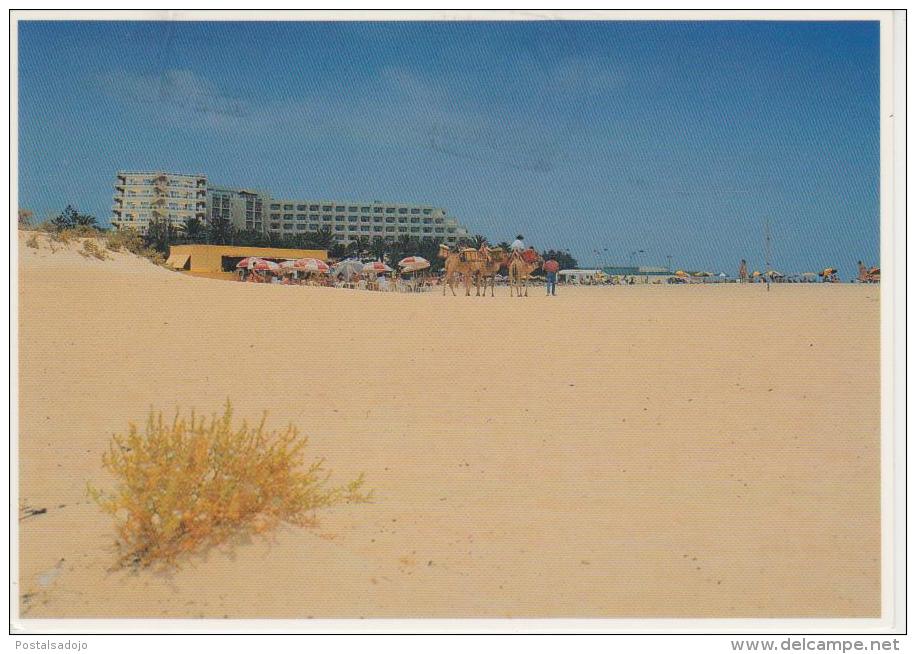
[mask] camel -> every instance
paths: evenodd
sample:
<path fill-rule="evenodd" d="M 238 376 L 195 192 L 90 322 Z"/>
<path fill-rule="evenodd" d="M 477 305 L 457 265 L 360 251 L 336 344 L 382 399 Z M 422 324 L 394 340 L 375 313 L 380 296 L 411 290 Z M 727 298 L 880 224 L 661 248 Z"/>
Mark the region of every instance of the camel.
<path fill-rule="evenodd" d="M 514 292 L 521 298 L 521 287 L 524 283 L 525 297 L 528 297 L 528 280 L 531 273 L 543 264 L 543 258 L 537 254 L 537 260 L 532 263 L 526 262 L 522 257 L 521 253 L 515 251 L 510 257 L 508 264 L 508 272 L 510 284 L 510 298 Z"/>
<path fill-rule="evenodd" d="M 485 298 L 488 281 L 491 289 L 491 297 L 495 296 L 495 277 L 501 268 L 507 264 L 507 256 L 504 250 L 497 248 L 492 249 L 483 244 L 480 249 L 483 259 L 478 266 L 475 278 L 477 285 L 477 294 L 480 295 L 481 279 L 483 283 L 483 295 Z"/>
<path fill-rule="evenodd" d="M 463 262 L 458 252 L 450 249 L 448 245 L 444 244 L 440 244 L 438 253 L 438 257 L 445 260 L 445 277 L 443 285 L 443 295 L 446 295 L 446 287 L 450 288 L 454 296 L 456 295 L 454 287 L 455 277 L 460 275 L 464 280 L 466 292 L 466 296 L 470 296 L 470 287 L 471 277 L 474 275 L 476 264 L 472 262 Z"/>

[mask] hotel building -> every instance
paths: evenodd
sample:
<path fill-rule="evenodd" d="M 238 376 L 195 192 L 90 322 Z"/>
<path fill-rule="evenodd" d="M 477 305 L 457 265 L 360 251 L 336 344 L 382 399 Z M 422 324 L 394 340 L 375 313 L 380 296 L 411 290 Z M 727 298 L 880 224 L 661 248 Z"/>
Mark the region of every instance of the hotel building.
<path fill-rule="evenodd" d="M 121 171 L 117 174 L 112 222 L 118 229 L 126 227 L 145 231 L 151 219 L 162 218 L 181 225 L 193 216 L 205 221 L 226 220 L 237 229 L 287 236 L 330 229 L 338 242 L 347 243 L 359 237 L 394 240 L 406 235 L 415 238 L 431 238 L 452 244 L 468 235 L 468 230 L 443 208 L 428 205 L 369 202 L 272 198 L 269 192 L 209 185 L 205 175 L 183 175 L 159 172 L 151 173 Z"/>

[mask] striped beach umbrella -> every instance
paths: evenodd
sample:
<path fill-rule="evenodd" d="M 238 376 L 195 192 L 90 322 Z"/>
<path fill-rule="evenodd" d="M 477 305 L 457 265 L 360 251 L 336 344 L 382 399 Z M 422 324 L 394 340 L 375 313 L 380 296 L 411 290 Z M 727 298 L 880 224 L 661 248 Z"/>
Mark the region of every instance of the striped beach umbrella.
<path fill-rule="evenodd" d="M 402 268 L 404 272 L 414 272 L 425 269 L 430 267 L 430 262 L 423 257 L 415 256 L 409 256 L 399 261 L 398 266 Z"/>
<path fill-rule="evenodd" d="M 256 259 L 253 263 L 251 267 L 253 270 L 260 271 L 276 271 L 280 270 L 280 264 L 273 261 L 261 259 Z"/>
<path fill-rule="evenodd" d="M 307 272 L 323 273 L 325 274 L 330 272 L 330 267 L 326 262 L 313 258 L 301 258 L 294 261 L 293 264 L 294 269 Z"/>
<path fill-rule="evenodd" d="M 380 261 L 376 261 L 364 264 L 363 271 L 364 272 L 380 273 L 391 272 L 392 268 Z"/>
<path fill-rule="evenodd" d="M 252 266 L 256 262 L 260 260 L 255 257 L 246 257 L 237 263 L 236 268 L 248 268 Z"/>

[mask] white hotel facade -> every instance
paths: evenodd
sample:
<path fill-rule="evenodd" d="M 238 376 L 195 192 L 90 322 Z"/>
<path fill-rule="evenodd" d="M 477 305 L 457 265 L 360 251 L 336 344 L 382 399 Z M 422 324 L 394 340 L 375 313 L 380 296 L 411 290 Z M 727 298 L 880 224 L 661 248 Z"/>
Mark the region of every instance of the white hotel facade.
<path fill-rule="evenodd" d="M 433 238 L 440 242 L 453 243 L 469 235 L 468 230 L 443 208 L 429 205 L 319 199 L 276 199 L 267 191 L 211 186 L 206 175 L 162 172 L 119 171 L 116 176 L 112 223 L 117 229 L 129 228 L 144 232 L 152 220 L 167 220 L 176 225 L 184 225 L 191 217 L 206 222 L 216 219 L 227 220 L 237 229 L 287 236 L 330 229 L 338 242 L 347 243 L 359 237 L 397 239 L 405 235 L 415 238 Z"/>

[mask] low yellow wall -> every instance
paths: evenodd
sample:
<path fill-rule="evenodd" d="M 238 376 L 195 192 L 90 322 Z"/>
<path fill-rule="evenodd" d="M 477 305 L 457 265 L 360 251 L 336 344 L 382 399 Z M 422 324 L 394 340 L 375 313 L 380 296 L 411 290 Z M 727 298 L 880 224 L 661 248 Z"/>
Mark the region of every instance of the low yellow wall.
<path fill-rule="evenodd" d="M 268 259 L 285 260 L 309 257 L 327 261 L 327 250 L 316 250 L 214 245 L 175 245 L 170 248 L 168 260 L 169 264 L 177 268 L 183 268 L 183 262 L 186 257 L 190 257 L 190 272 L 215 273 L 222 272 L 222 257 L 248 257 L 252 256 Z"/>

